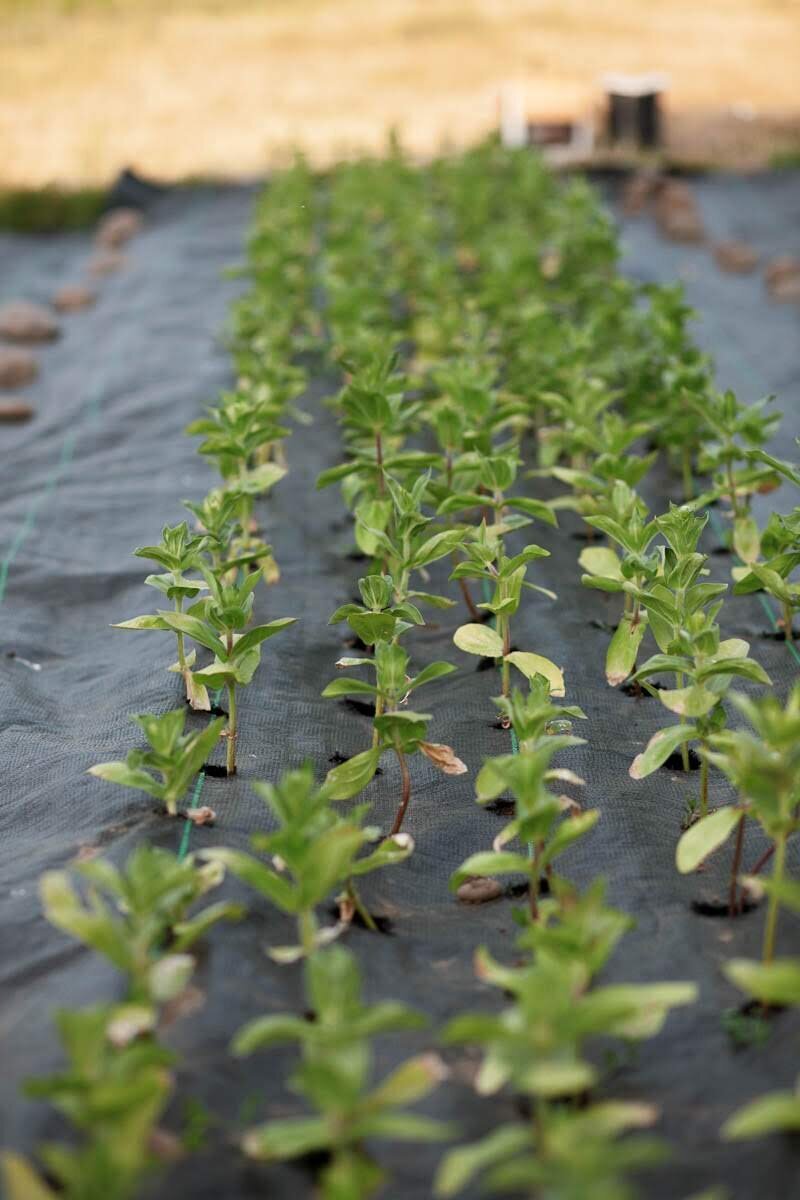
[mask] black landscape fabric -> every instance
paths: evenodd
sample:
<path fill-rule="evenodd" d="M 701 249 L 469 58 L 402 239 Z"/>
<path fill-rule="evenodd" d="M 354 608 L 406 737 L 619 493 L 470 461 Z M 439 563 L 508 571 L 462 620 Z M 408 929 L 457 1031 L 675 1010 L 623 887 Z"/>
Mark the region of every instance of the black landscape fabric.
<path fill-rule="evenodd" d="M 0 1146 L 27 1151 L 64 1131 L 46 1107 L 18 1095 L 20 1080 L 58 1068 L 53 1011 L 114 998 L 120 983 L 109 966 L 47 924 L 39 909 L 37 877 L 97 847 L 119 863 L 144 839 L 176 850 L 184 825 L 154 813 L 141 795 L 88 777 L 90 764 L 123 757 L 138 741 L 129 713 L 160 712 L 179 703 L 178 679 L 165 673 L 171 647 L 168 635 L 119 632 L 109 625 L 152 608 L 142 565 L 130 552 L 182 517 L 181 499 L 199 499 L 214 481 L 182 428 L 232 380 L 221 331 L 239 284 L 221 279 L 222 268 L 239 260 L 255 193 L 249 189 L 219 188 L 163 196 L 153 204 L 143 233 L 126 249 L 126 267 L 103 283 L 95 309 L 64 319 L 64 337 L 39 353 L 43 374 L 30 394 L 38 415 L 26 426 L 3 430 L 3 470 L 0 476 L 0 690 L 2 694 L 0 924 Z M 533 538 L 553 550 L 534 578 L 559 592 L 556 604 L 540 597 L 524 607 L 513 638 L 565 667 L 568 701 L 583 706 L 588 744 L 561 759 L 586 778 L 585 799 L 603 812 L 595 832 L 576 845 L 564 868 L 579 883 L 605 874 L 611 901 L 637 918 L 603 976 L 608 981 L 695 980 L 699 1003 L 673 1013 L 659 1037 L 612 1057 L 600 1094 L 652 1102 L 662 1110 L 657 1132 L 674 1146 L 672 1159 L 640 1181 L 647 1200 L 678 1200 L 714 1183 L 725 1183 L 733 1200 L 800 1197 L 800 1146 L 782 1137 L 724 1145 L 718 1128 L 737 1106 L 771 1089 L 792 1086 L 800 1066 L 800 1014 L 779 1015 L 766 1045 L 734 1049 L 720 1017 L 742 999 L 720 972 L 725 959 L 759 952 L 762 916 L 758 910 L 734 921 L 695 915 L 692 900 L 723 894 L 727 855 L 721 853 L 700 876 L 678 876 L 674 848 L 695 780 L 664 769 L 642 782 L 630 780 L 627 767 L 653 731 L 671 719 L 656 701 L 614 693 L 604 683 L 605 621 L 616 620 L 618 600 L 580 587 L 574 521 L 565 516 L 560 532 L 535 528 Z M 441 657 L 458 663 L 460 673 L 429 688 L 433 739 L 449 742 L 469 766 L 469 776 L 449 779 L 414 759 L 414 792 L 407 821 L 417 848 L 407 863 L 369 878 L 363 891 L 373 910 L 391 919 L 389 935 L 352 929 L 345 940 L 359 957 L 368 999 L 400 998 L 429 1015 L 430 1031 L 389 1036 L 378 1043 L 378 1072 L 435 1041 L 435 1030 L 458 1011 L 502 1006 L 501 994 L 474 979 L 472 953 L 482 943 L 502 960 L 514 957 L 511 896 L 474 908 L 456 903 L 448 878 L 470 852 L 489 847 L 503 820 L 473 803 L 473 780 L 484 757 L 508 750 L 508 734 L 493 725 L 497 679 L 450 643 L 461 612 L 437 613 L 409 644 L 416 667 Z M 319 698 L 342 650 L 342 628 L 326 625 L 332 609 L 351 598 L 362 565 L 350 558 L 349 524 L 336 492 L 314 493 L 316 474 L 341 459 L 338 432 L 320 400 L 338 385 L 318 370 L 304 403 L 316 420 L 288 439 L 289 474 L 261 509 L 283 573 L 279 585 L 257 592 L 257 620 L 295 615 L 299 624 L 266 647 L 262 669 L 241 700 L 238 778 L 204 780 L 201 802 L 217 810 L 217 825 L 191 830 L 191 849 L 220 844 L 242 847 L 267 816 L 250 783 L 311 758 L 321 778 L 332 756 L 364 749 L 369 721 L 346 704 Z M 263 947 L 292 940 L 288 921 L 230 880 L 225 890 L 246 899 L 249 917 L 211 931 L 196 976 L 206 1004 L 167 1035 L 182 1060 L 169 1126 L 205 1124 L 199 1150 L 152 1183 L 151 1196 L 206 1200 L 312 1196 L 312 1177 L 304 1166 L 262 1167 L 247 1163 L 235 1148 L 235 1135 L 249 1123 L 301 1111 L 285 1084 L 295 1051 L 278 1048 L 235 1062 L 226 1049 L 235 1030 L 255 1014 L 304 1009 L 300 968 L 271 964 Z M 641 280 L 683 279 L 698 311 L 697 338 L 717 359 L 720 384 L 751 400 L 773 390 L 786 417 L 776 450 L 791 458 L 800 428 L 800 310 L 769 301 L 760 277 L 723 275 L 704 246 L 672 246 L 641 216 L 622 227 L 623 270 Z M 712 236 L 743 238 L 767 257 L 800 251 L 800 175 L 785 173 L 749 179 L 709 177 L 693 184 Z M 56 286 L 74 281 L 90 254 L 88 237 L 0 237 L 0 299 L 46 300 Z M 453 1074 L 423 1108 L 460 1124 L 462 1141 L 473 1140 L 516 1114 L 513 1098 L 478 1099 L 468 1086 L 476 1057 L 461 1050 L 446 1053 Z M 758 598 L 736 598 L 726 609 L 726 634 L 744 634 L 783 695 L 798 672 L 789 647 L 761 635 L 769 628 Z M 391 1174 L 386 1197 L 427 1200 L 441 1147 L 377 1147 Z M 399 781 L 387 764 L 370 788 L 376 822 L 389 826 Z M 778 950 L 800 952 L 800 924 L 784 917 Z M 650 505 L 663 508 L 677 485 L 663 477 Z M 758 502 L 788 510 L 798 499 L 787 490 Z M 763 845 L 752 832 L 745 861 L 754 862 Z M 728 797 L 726 782 L 713 779 L 712 802 Z M 714 572 L 726 578 L 731 561 L 715 554 Z"/>

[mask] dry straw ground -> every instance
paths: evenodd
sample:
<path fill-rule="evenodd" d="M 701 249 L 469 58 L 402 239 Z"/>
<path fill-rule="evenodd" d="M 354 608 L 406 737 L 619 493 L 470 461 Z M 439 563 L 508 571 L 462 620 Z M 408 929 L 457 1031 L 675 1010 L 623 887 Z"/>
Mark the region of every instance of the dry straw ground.
<path fill-rule="evenodd" d="M 588 111 L 597 97 L 596 80 L 603 70 L 662 69 L 672 76 L 671 104 L 679 137 L 686 137 L 686 113 L 715 114 L 717 135 L 737 160 L 750 154 L 749 122 L 740 116 L 750 106 L 779 132 L 798 128 L 783 119 L 795 104 L 800 47 L 800 4 L 793 0 L 242 0 L 0 0 L 0 185 L 86 184 L 105 180 L 125 162 L 169 179 L 204 174 L 256 174 L 294 143 L 321 160 L 350 149 L 380 147 L 389 126 L 398 126 L 409 146 L 426 154 L 446 143 L 465 143 L 494 125 L 498 87 L 505 79 L 524 79 L 532 110 L 550 115 Z M 736 116 L 720 116 L 730 105 L 741 106 Z"/>

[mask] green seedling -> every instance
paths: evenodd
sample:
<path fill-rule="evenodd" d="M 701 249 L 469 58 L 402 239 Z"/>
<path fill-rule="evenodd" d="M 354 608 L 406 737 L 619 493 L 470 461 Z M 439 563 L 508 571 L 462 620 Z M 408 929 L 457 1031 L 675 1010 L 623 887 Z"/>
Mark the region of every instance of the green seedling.
<path fill-rule="evenodd" d="M 572 488 L 571 494 L 557 498 L 551 502 L 554 509 L 571 509 L 585 517 L 614 511 L 613 494 L 615 487 L 621 483 L 632 489 L 638 486 L 649 470 L 658 455 L 656 450 L 642 457 L 631 452 L 631 445 L 652 430 L 649 422 L 630 422 L 618 413 L 605 411 L 601 415 L 598 429 L 588 438 L 582 455 L 586 464 L 583 468 L 567 467 L 556 464 L 545 471 L 533 471 L 531 475 L 548 474 Z"/>
<path fill-rule="evenodd" d="M 204 535 L 191 535 L 185 521 L 176 526 L 163 528 L 161 544 L 137 548 L 133 553 L 138 557 L 150 559 L 165 568 L 165 573 L 146 576 L 145 583 L 155 588 L 173 602 L 175 612 L 181 614 L 185 599 L 193 600 L 207 587 L 203 579 L 187 579 L 185 572 L 199 569 L 202 553 L 208 543 Z M 176 629 L 178 660 L 169 670 L 180 674 L 184 682 L 187 700 L 193 708 L 208 711 L 210 706 L 207 690 L 195 679 L 191 669 L 195 662 L 196 652 L 186 653 L 183 633 Z M 128 630 L 154 629 L 165 630 L 170 628 L 157 614 L 139 616 L 116 624 L 112 627 Z"/>
<path fill-rule="evenodd" d="M 241 906 L 227 902 L 213 903 L 192 916 L 189 911 L 209 892 L 220 884 L 224 874 L 218 865 L 197 866 L 192 858 L 181 861 L 167 851 L 144 845 L 132 852 L 124 870 L 120 870 L 104 859 L 88 860 L 74 869 L 89 889 L 85 900 L 74 887 L 67 871 L 45 872 L 39 886 L 45 916 L 55 926 L 108 959 L 127 978 L 129 1001 L 149 1029 L 154 1026 L 159 1005 L 175 1000 L 187 986 L 195 963 L 188 951 L 211 926 L 222 920 L 237 920 L 244 914 Z"/>
<path fill-rule="evenodd" d="M 762 1013 L 766 1014 L 771 1007 L 800 1007 L 800 959 L 784 957 L 760 963 L 744 959 L 734 959 L 725 965 L 724 970 L 730 981 L 751 998 L 760 1002 Z M 800 1129 L 800 1078 L 793 1089 L 769 1093 L 757 1099 L 736 1112 L 727 1120 L 722 1130 L 722 1137 L 727 1140 L 747 1139 L 777 1133 L 797 1133 Z M 777 897 L 779 902 L 796 913 L 800 913 L 800 883 L 784 879 L 780 881 L 774 878 L 764 884 L 770 894 L 770 899 Z"/>
<path fill-rule="evenodd" d="M 415 426 L 421 407 L 420 402 L 407 399 L 408 380 L 397 371 L 399 356 L 395 350 L 376 349 L 359 363 L 346 361 L 342 364 L 350 377 L 336 401 L 350 457 L 347 461 L 320 474 L 316 487 L 324 488 L 335 482 L 347 482 L 346 498 L 354 504 L 357 543 L 364 553 L 371 554 L 369 528 L 385 529 L 391 510 L 387 493 L 387 473 L 420 468 L 432 461 L 432 455 L 402 449 L 405 439 Z"/>
<path fill-rule="evenodd" d="M 480 1095 L 494 1095 L 505 1085 L 532 1099 L 532 1125 L 508 1124 L 473 1146 L 453 1151 L 443 1162 L 436 1183 L 437 1195 L 455 1195 L 476 1175 L 489 1171 L 488 1186 L 501 1191 L 506 1182 L 537 1196 L 546 1184 L 546 1194 L 572 1198 L 582 1194 L 576 1187 L 590 1169 L 609 1172 L 612 1182 L 627 1165 L 624 1155 L 615 1159 L 613 1142 L 607 1135 L 632 1126 L 652 1124 L 656 1113 L 648 1106 L 621 1106 L 618 1127 L 604 1128 L 603 1106 L 585 1108 L 588 1161 L 583 1159 L 571 1137 L 562 1149 L 546 1135 L 578 1113 L 564 1102 L 585 1095 L 597 1083 L 597 1070 L 585 1056 L 584 1043 L 593 1036 L 613 1036 L 637 1040 L 657 1035 L 673 1008 L 693 1002 L 697 993 L 694 984 L 613 985 L 589 990 L 590 969 L 575 955 L 552 954 L 540 947 L 534 964 L 511 968 L 503 967 L 482 948 L 475 957 L 478 976 L 511 997 L 508 1007 L 500 1015 L 466 1014 L 458 1017 L 445 1029 L 444 1042 L 476 1044 L 483 1048 L 483 1059 L 475 1084 Z"/>
<path fill-rule="evenodd" d="M 800 585 L 790 580 L 791 575 L 800 563 L 800 509 L 795 509 L 793 513 L 786 516 L 772 513 L 761 535 L 760 549 L 764 559 L 759 562 L 751 562 L 744 566 L 732 568 L 735 580 L 734 595 L 750 594 L 762 590 L 773 597 L 780 604 L 784 634 L 787 641 L 794 641 L 793 621 L 795 612 L 800 608 Z"/>
<path fill-rule="evenodd" d="M 728 777 L 738 793 L 739 804 L 720 809 L 701 820 L 683 835 L 677 849 L 677 868 L 684 873 L 694 870 L 706 858 L 735 834 L 735 845 L 730 876 L 729 905 L 732 916 L 739 908 L 738 887 L 746 821 L 753 816 L 774 848 L 774 864 L 764 936 L 763 960 L 766 965 L 773 959 L 781 892 L 785 881 L 787 840 L 800 828 L 800 685 L 796 685 L 784 707 L 774 695 L 756 701 L 736 693 L 730 698 L 753 729 L 723 730 L 710 738 L 706 757 Z"/>
<path fill-rule="evenodd" d="M 263 578 L 269 583 L 277 582 L 279 571 L 270 546 L 247 532 L 241 526 L 241 498 L 236 491 L 215 487 L 200 504 L 184 501 L 184 505 L 195 517 L 199 528 L 205 536 L 210 568 L 215 577 L 228 583 L 233 582 L 239 569 L 257 567 L 261 570 Z"/>
<path fill-rule="evenodd" d="M 454 1197 L 478 1176 L 489 1194 L 506 1194 L 511 1191 L 516 1195 L 553 1200 L 579 1200 L 589 1194 L 601 1200 L 633 1200 L 628 1176 L 646 1167 L 656 1165 L 666 1158 L 666 1146 L 652 1137 L 625 1137 L 632 1131 L 650 1128 L 658 1118 L 658 1110 L 649 1104 L 611 1101 L 591 1105 L 580 1110 L 540 1104 L 535 1125 L 509 1124 L 497 1127 L 491 1134 L 470 1145 L 452 1151 L 442 1160 L 435 1181 L 436 1197 Z"/>
<path fill-rule="evenodd" d="M 532 652 L 513 650 L 511 639 L 511 619 L 519 609 L 523 586 L 554 598 L 553 593 L 527 582 L 525 578 L 529 563 L 550 553 L 535 545 L 529 545 L 519 553 L 510 557 L 505 554 L 503 538 L 497 527 L 482 524 L 472 537 L 463 543 L 466 557 L 453 571 L 451 577 L 481 578 L 493 587 L 492 598 L 478 606 L 494 616 L 496 629 L 475 622 L 460 626 L 452 638 L 457 648 L 474 655 L 497 659 L 501 665 L 502 693 L 508 696 L 510 689 L 510 666 L 515 666 L 528 680 L 540 674 L 549 680 L 553 696 L 564 696 L 564 680 L 560 668 L 546 657 Z"/>
<path fill-rule="evenodd" d="M 296 618 L 282 618 L 248 628 L 252 619 L 255 589 L 261 577 L 260 570 L 247 575 L 241 583 L 224 584 L 208 568 L 202 567 L 209 594 L 191 606 L 187 613 L 158 613 L 168 626 L 188 636 L 214 653 L 214 662 L 194 673 L 201 682 L 211 688 L 226 687 L 228 700 L 228 722 L 223 735 L 226 739 L 226 768 L 229 776 L 236 773 L 236 743 L 238 736 L 237 703 L 236 688 L 250 683 L 260 663 L 262 643 L 294 623 Z"/>
<path fill-rule="evenodd" d="M 346 621 L 351 630 L 365 646 L 374 646 L 378 641 L 387 642 L 396 641 L 402 634 L 415 625 L 424 625 L 424 619 L 418 607 L 409 601 L 396 603 L 394 581 L 390 575 L 371 575 L 357 580 L 362 604 L 352 602 L 339 607 L 329 619 L 328 624 L 333 625 Z M 350 666 L 350 659 L 341 659 L 337 666 Z"/>
<path fill-rule="evenodd" d="M 759 558 L 760 542 L 758 526 L 750 510 L 752 495 L 774 490 L 780 482 L 775 472 L 767 463 L 755 461 L 750 452 L 763 447 L 775 432 L 781 417 L 780 413 L 765 414 L 765 406 L 775 398 L 771 396 L 749 405 L 740 404 L 731 390 L 721 394 L 712 391 L 695 403 L 697 411 L 716 441 L 704 448 L 698 459 L 698 469 L 711 477 L 711 486 L 698 500 L 697 504 L 706 504 L 716 499 L 725 499 L 730 508 L 733 549 L 746 565 L 755 562 Z"/>
<path fill-rule="evenodd" d="M 624 611 L 608 647 L 605 667 L 606 679 L 611 686 L 619 686 L 634 672 L 639 651 L 648 626 L 648 614 L 636 593 L 656 578 L 659 568 L 659 554 L 650 551 L 652 540 L 660 533 L 656 522 L 647 520 L 647 507 L 628 484 L 620 480 L 611 489 L 607 512 L 586 517 L 587 523 L 607 536 L 621 550 L 621 554 L 610 546 L 584 547 L 578 560 L 585 573 L 581 577 L 582 585 L 609 593 L 623 593 L 625 600 Z M 634 594 L 626 589 L 626 582 L 633 586 Z"/>
<path fill-rule="evenodd" d="M 543 677 L 535 677 L 528 698 L 516 691 L 508 699 L 502 698 L 496 702 L 511 724 L 518 739 L 519 752 L 487 759 L 476 778 L 476 798 L 479 804 L 488 804 L 509 791 L 515 802 L 515 817 L 494 840 L 494 850 L 471 855 L 452 876 L 450 886 L 454 890 L 472 876 L 522 874 L 527 880 L 530 918 L 535 921 L 539 916 L 539 895 L 543 877 L 551 877 L 554 862 L 581 837 L 592 829 L 599 818 L 599 810 L 581 811 L 576 803 L 567 796 L 557 796 L 550 791 L 548 784 L 557 781 L 583 785 L 583 780 L 569 769 L 551 767 L 553 757 L 561 750 L 583 744 L 583 740 L 561 731 L 569 726 L 569 718 L 584 716 L 579 708 L 552 706 L 549 697 L 549 681 Z M 516 839 L 529 847 L 527 854 L 505 850 L 504 846 Z"/>
<path fill-rule="evenodd" d="M 132 718 L 144 733 L 150 749 L 144 750 L 138 748 L 130 751 L 125 760 L 97 764 L 89 769 L 89 773 L 100 779 L 142 791 L 162 802 L 168 815 L 178 816 L 178 806 L 197 774 L 206 762 L 222 734 L 225 718 L 214 719 L 200 732 L 184 733 L 186 714 L 185 709 L 177 709 L 159 716 L 148 714 Z"/>
<path fill-rule="evenodd" d="M 452 1134 L 452 1126 L 405 1110 L 407 1106 L 425 1098 L 443 1079 L 444 1065 L 430 1053 L 407 1060 L 376 1084 L 372 1083 L 372 1038 L 387 1033 L 418 1028 L 426 1024 L 422 1016 L 392 1001 L 366 1007 L 362 1002 L 360 977 L 355 959 L 340 945 L 314 955 L 306 964 L 306 991 L 313 1019 L 308 1020 L 289 1014 L 269 1015 L 252 1021 L 238 1032 L 232 1046 L 235 1055 L 244 1056 L 278 1043 L 295 1042 L 301 1047 L 301 1061 L 291 1078 L 292 1089 L 304 1098 L 314 1115 L 269 1121 L 248 1131 L 241 1142 L 246 1155 L 262 1161 L 281 1161 L 312 1153 L 325 1155 L 327 1161 L 319 1176 L 320 1194 L 328 1200 L 364 1200 L 376 1194 L 386 1178 L 383 1170 L 364 1146 L 367 1141 L 396 1140 L 415 1142 L 444 1140 Z"/>
<path fill-rule="evenodd" d="M 208 416 L 191 423 L 185 431 L 191 435 L 202 435 L 204 439 L 199 448 L 200 453 L 214 461 L 227 489 L 235 493 L 238 499 L 240 524 L 245 534 L 251 533 L 253 499 L 270 491 L 286 474 L 286 467 L 278 461 L 259 461 L 286 437 L 289 430 L 278 423 L 275 405 L 261 403 L 248 394 L 223 394 L 220 405 L 209 410 Z"/>
<path fill-rule="evenodd" d="M 659 574 L 644 590 L 628 582 L 625 589 L 647 610 L 650 627 L 661 652 L 648 659 L 632 676 L 681 719 L 679 724 L 656 732 L 643 752 L 636 757 L 629 772 L 633 779 L 642 779 L 664 764 L 673 752 L 682 751 L 684 771 L 689 769 L 688 748 L 691 741 L 698 741 L 703 752 L 711 735 L 724 727 L 726 719 L 723 698 L 734 676 L 769 685 L 769 678 L 763 668 L 748 656 L 749 644 L 739 637 L 722 640 L 716 618 L 723 604 L 720 598 L 727 586 L 702 581 L 706 559 L 696 548 L 707 518 L 696 516 L 689 507 L 672 507 L 669 513 L 655 519 L 668 544 L 660 548 L 661 562 Z M 708 812 L 708 758 L 702 753 L 699 810 L 701 818 Z M 666 672 L 675 675 L 675 689 L 656 690 L 647 680 Z"/>
<path fill-rule="evenodd" d="M 410 693 L 424 685 L 452 673 L 456 668 L 445 662 L 431 663 L 414 677 L 408 675 L 409 656 L 398 644 L 377 641 L 373 658 L 340 660 L 343 666 L 366 666 L 375 671 L 375 684 L 351 676 L 334 679 L 321 694 L 329 698 L 356 695 L 374 697 L 373 746 L 331 770 L 326 781 L 333 800 L 349 799 L 361 792 L 375 775 L 382 755 L 390 751 L 396 756 L 401 776 L 401 795 L 390 836 L 398 835 L 411 797 L 411 778 L 406 758 L 419 751 L 447 775 L 463 774 L 468 770 L 449 745 L 427 741 L 425 736 L 432 714 L 409 711 L 402 707 Z"/>
<path fill-rule="evenodd" d="M 378 828 L 362 825 L 369 806 L 356 807 L 344 819 L 333 808 L 329 789 L 315 787 L 311 765 L 286 773 L 278 784 L 257 783 L 253 785 L 279 826 L 274 832 L 254 834 L 250 840 L 259 857 L 226 848 L 214 848 L 203 853 L 208 862 L 219 863 L 297 922 L 298 944 L 270 948 L 269 953 L 273 960 L 287 964 L 309 956 L 343 932 L 356 911 L 369 929 L 376 929 L 375 923 L 357 891 L 356 880 L 380 868 L 404 861 L 413 852 L 414 842 L 406 833 L 381 839 Z M 343 888 L 340 904 L 341 920 L 335 926 L 320 928 L 316 913 L 332 892 Z M 362 852 L 375 842 L 377 846 L 367 854 Z"/>
<path fill-rule="evenodd" d="M 0 1158 L 6 1200 L 100 1200 L 134 1200 L 154 1166 L 150 1143 L 173 1087 L 172 1058 L 149 1034 L 151 1028 L 136 1005 L 122 1005 L 56 1013 L 56 1021 L 68 1064 L 58 1075 L 29 1081 L 24 1089 L 31 1098 L 49 1100 L 83 1137 L 79 1145 L 47 1144 L 39 1150 L 46 1176 L 17 1154 L 5 1153 Z"/>

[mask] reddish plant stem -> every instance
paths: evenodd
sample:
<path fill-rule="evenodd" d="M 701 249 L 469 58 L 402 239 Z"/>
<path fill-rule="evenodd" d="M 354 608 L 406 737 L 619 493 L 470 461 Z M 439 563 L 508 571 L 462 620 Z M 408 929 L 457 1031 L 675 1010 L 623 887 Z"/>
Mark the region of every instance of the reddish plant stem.
<path fill-rule="evenodd" d="M 405 814 L 409 803 L 411 791 L 411 781 L 405 756 L 402 751 L 394 747 L 400 768 L 402 781 L 401 799 L 389 837 L 393 837 L 400 832 Z"/>
<path fill-rule="evenodd" d="M 738 826 L 731 869 L 729 893 L 729 914 L 732 918 L 738 913 L 740 906 L 738 894 L 738 876 L 741 863 L 746 818 L 743 814 Z"/>

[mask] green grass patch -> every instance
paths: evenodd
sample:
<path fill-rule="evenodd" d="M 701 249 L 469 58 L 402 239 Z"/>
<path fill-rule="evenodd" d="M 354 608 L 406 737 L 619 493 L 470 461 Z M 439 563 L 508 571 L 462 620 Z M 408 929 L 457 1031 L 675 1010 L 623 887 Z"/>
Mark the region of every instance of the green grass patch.
<path fill-rule="evenodd" d="M 101 214 L 107 191 L 100 189 L 63 190 L 54 187 L 35 189 L 20 189 L 0 190 L 0 230 L 24 233 L 52 233 L 85 229 L 92 226 Z"/>

